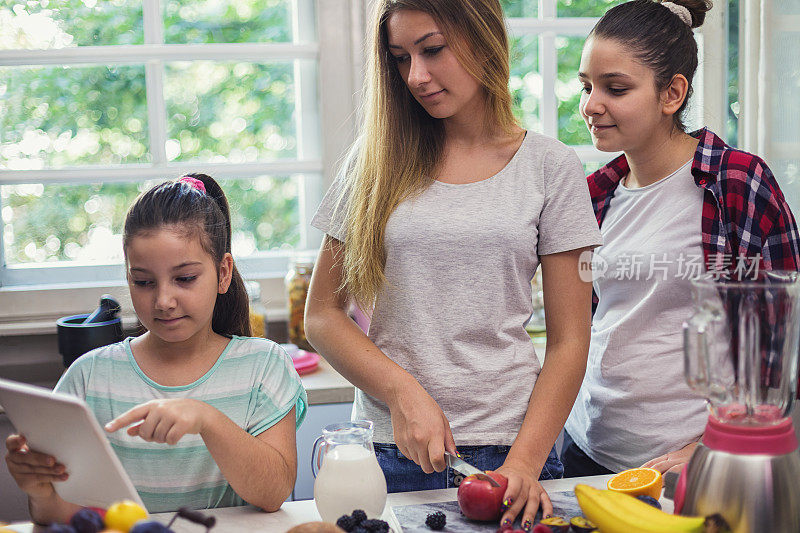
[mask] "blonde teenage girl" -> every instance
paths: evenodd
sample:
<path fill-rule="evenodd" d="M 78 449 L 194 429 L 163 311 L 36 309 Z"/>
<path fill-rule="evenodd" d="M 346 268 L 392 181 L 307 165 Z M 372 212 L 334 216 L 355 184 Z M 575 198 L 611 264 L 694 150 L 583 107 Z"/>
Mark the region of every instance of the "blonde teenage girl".
<path fill-rule="evenodd" d="M 582 379 L 588 345 L 590 286 L 578 277 L 578 255 L 601 243 L 580 164 L 575 153 L 556 140 L 520 128 L 510 110 L 508 45 L 502 11 L 497 0 L 383 0 L 375 2 L 364 123 L 350 162 L 327 195 L 312 223 L 326 233 L 313 275 L 306 311 L 306 332 L 312 344 L 358 388 L 352 416 L 375 421 L 376 451 L 391 491 L 455 487 L 462 477 L 446 467 L 443 452 L 458 452 L 482 469 L 494 469 L 509 479 L 502 522 L 509 525 L 517 516 L 528 531 L 538 509 L 549 515 L 553 508 L 538 480 L 561 476 L 561 467 L 553 447 Z M 547 315 L 547 354 L 542 368 L 523 325 L 532 313 L 530 281 L 541 262 Z M 350 296 L 373 311 L 368 336 L 345 314 Z"/>

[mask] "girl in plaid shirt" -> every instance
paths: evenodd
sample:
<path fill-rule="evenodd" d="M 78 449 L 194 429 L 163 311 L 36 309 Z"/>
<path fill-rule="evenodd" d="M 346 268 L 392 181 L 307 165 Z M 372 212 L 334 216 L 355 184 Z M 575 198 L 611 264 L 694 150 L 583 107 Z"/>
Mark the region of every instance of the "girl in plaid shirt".
<path fill-rule="evenodd" d="M 565 477 L 606 473 L 644 465 L 663 471 L 680 468 L 688 460 L 702 435 L 707 417 L 704 399 L 690 390 L 683 377 L 682 321 L 691 314 L 689 279 L 706 272 L 738 269 L 741 274 L 759 269 L 799 270 L 798 227 L 772 172 L 759 157 L 730 147 L 707 128 L 688 134 L 680 118 L 692 90 L 692 79 L 697 66 L 697 46 L 691 29 L 701 25 L 711 3 L 705 0 L 678 0 L 660 3 L 650 0 L 634 0 L 610 9 L 593 29 L 584 47 L 579 74 L 583 87 L 580 109 L 597 149 L 624 153 L 588 177 L 593 206 L 605 242 L 595 253 L 593 320 L 587 374 L 567 424 L 563 457 Z"/>

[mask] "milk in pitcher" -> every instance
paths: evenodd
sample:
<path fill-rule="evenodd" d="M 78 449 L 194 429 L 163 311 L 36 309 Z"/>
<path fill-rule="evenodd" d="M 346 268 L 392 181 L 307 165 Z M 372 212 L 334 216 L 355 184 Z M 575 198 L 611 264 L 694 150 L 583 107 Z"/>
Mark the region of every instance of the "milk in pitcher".
<path fill-rule="evenodd" d="M 336 427 L 336 431 L 324 431 L 325 444 L 320 467 L 314 486 L 314 497 L 319 514 L 324 521 L 334 522 L 343 515 L 350 514 L 357 509 L 363 509 L 370 518 L 380 518 L 386 505 L 387 491 L 385 478 L 374 453 L 371 440 L 371 422 L 368 427 L 360 436 L 357 430 L 341 429 L 342 425 L 330 426 Z M 360 442 L 353 443 L 356 436 Z"/>

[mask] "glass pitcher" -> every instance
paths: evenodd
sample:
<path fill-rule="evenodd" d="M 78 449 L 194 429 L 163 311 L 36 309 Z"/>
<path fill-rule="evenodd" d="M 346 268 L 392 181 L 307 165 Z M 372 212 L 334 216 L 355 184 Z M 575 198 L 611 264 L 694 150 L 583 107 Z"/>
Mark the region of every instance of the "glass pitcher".
<path fill-rule="evenodd" d="M 350 514 L 356 509 L 363 509 L 370 518 L 380 518 L 385 507 L 387 496 L 387 487 L 384 475 L 377 461 L 372 443 L 373 425 L 372 421 L 356 421 L 329 425 L 324 428 L 322 436 L 317 439 L 312 450 L 312 472 L 316 478 L 314 486 L 314 498 L 319 513 L 323 521 L 334 522 L 343 515 Z"/>
<path fill-rule="evenodd" d="M 750 279 L 692 279 L 694 313 L 684 325 L 684 348 L 685 376 L 690 387 L 706 397 L 712 414 L 722 422 L 750 425 L 768 425 L 780 422 L 789 414 L 796 394 L 798 374 L 798 351 L 800 345 L 800 276 L 797 272 L 763 271 Z"/>

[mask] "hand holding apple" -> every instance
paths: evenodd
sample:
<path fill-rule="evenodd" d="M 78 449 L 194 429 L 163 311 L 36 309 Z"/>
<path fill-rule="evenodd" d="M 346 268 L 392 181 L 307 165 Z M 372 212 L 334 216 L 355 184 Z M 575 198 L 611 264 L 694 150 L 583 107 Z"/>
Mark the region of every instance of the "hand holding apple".
<path fill-rule="evenodd" d="M 495 488 L 489 481 L 480 479 L 473 475 L 464 478 L 458 488 L 457 497 L 461 511 L 468 519 L 482 521 L 496 521 L 501 516 L 503 499 L 508 485 L 508 479 L 501 474 L 491 471 L 485 472 L 501 485 Z"/>

